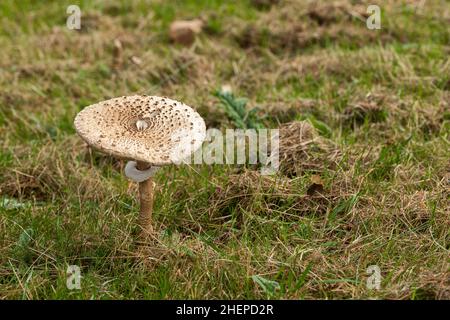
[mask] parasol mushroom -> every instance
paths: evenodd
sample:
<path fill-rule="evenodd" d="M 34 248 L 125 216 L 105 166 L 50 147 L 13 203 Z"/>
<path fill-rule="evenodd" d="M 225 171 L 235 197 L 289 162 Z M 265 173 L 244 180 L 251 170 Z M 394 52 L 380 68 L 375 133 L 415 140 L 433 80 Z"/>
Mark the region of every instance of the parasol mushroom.
<path fill-rule="evenodd" d="M 128 178 L 139 183 L 140 203 L 140 211 L 138 223 L 141 229 L 141 236 L 145 237 L 152 233 L 152 213 L 154 184 L 151 178 L 160 166 L 172 164 L 179 164 L 191 156 L 203 143 L 206 133 L 204 121 L 198 113 L 188 106 L 180 102 L 164 97 L 140 95 L 134 95 L 115 98 L 90 105 L 78 113 L 74 121 L 76 131 L 87 144 L 98 150 L 118 158 L 132 160 L 128 162 L 125 168 L 125 173 Z"/>

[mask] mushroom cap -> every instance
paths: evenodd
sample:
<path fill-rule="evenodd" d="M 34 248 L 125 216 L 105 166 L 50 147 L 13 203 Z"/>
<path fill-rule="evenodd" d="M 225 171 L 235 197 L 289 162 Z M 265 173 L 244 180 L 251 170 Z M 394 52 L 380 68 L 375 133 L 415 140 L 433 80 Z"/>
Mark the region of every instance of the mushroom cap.
<path fill-rule="evenodd" d="M 120 158 L 137 160 L 158 166 L 174 163 L 179 164 L 197 150 L 202 144 L 206 135 L 206 129 L 204 121 L 199 114 L 190 107 L 180 102 L 164 97 L 139 95 L 114 98 L 91 105 L 78 112 L 74 122 L 77 133 L 92 147 L 106 153 Z"/>

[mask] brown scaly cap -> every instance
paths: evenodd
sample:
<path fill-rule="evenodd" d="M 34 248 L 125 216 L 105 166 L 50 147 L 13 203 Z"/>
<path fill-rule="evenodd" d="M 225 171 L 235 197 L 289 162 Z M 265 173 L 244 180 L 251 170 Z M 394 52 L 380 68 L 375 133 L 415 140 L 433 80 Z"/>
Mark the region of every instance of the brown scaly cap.
<path fill-rule="evenodd" d="M 180 162 L 187 157 L 201 146 L 206 134 L 206 129 L 204 121 L 198 113 L 188 106 L 180 102 L 165 97 L 133 95 L 115 98 L 97 103 L 87 107 L 77 114 L 74 122 L 77 133 L 92 147 L 116 157 L 146 162 L 157 166 Z"/>

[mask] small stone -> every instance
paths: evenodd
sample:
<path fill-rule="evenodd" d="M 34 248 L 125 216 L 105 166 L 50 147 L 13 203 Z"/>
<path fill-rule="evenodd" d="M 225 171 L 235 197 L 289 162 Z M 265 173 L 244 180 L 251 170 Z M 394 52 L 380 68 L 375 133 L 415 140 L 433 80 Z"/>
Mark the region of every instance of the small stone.
<path fill-rule="evenodd" d="M 194 42 L 196 34 L 200 33 L 202 29 L 203 25 L 203 21 L 199 19 L 193 20 L 178 20 L 173 22 L 170 26 L 169 34 L 170 38 L 173 42 L 178 43 L 184 45 L 190 45 Z"/>
<path fill-rule="evenodd" d="M 142 64 L 142 60 L 138 57 L 136 56 L 132 56 L 131 58 L 131 62 L 138 66 Z"/>

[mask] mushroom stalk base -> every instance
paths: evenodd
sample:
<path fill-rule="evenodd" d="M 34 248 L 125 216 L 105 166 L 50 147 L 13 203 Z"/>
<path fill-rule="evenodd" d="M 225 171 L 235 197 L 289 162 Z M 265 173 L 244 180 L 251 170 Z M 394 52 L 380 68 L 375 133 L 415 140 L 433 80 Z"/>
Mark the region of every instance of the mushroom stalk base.
<path fill-rule="evenodd" d="M 153 200 L 153 195 L 154 191 L 153 184 L 153 180 L 150 176 L 150 178 L 144 181 L 139 183 L 140 205 L 140 212 L 139 216 L 138 223 L 141 229 L 141 238 L 147 238 L 153 231 L 152 222 Z M 138 161 L 136 166 L 138 170 L 146 170 L 152 166 L 147 163 Z"/>

